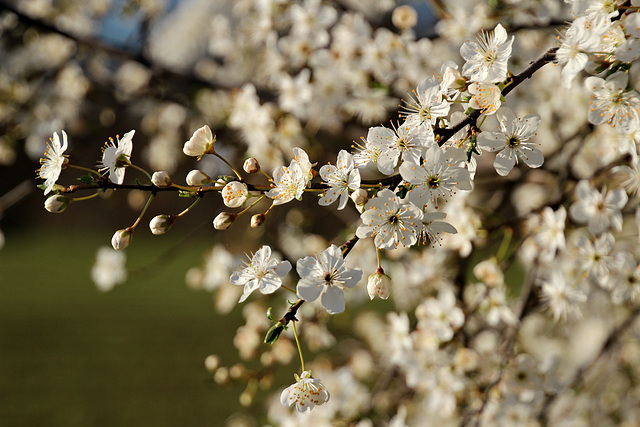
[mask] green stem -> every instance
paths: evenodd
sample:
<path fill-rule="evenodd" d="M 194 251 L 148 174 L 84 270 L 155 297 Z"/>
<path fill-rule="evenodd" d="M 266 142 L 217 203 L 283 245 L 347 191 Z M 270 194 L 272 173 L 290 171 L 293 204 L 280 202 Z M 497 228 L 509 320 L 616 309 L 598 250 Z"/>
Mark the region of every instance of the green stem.
<path fill-rule="evenodd" d="M 250 209 L 266 197 L 263 195 L 262 195 L 254 202 L 251 205 L 244 209 L 236 215 L 241 215 Z"/>
<path fill-rule="evenodd" d="M 281 287 L 295 294 L 297 294 L 296 291 L 291 288 L 288 287 L 284 285 L 281 285 Z"/>
<path fill-rule="evenodd" d="M 87 196 L 75 198 L 70 198 L 70 200 L 74 202 L 78 201 L 82 201 L 87 200 L 94 198 L 102 193 L 102 191 L 99 191 L 95 193 Z"/>
<path fill-rule="evenodd" d="M 296 328 L 296 321 L 291 321 L 292 325 L 295 339 L 300 357 L 301 362 L 301 366 L 302 372 L 305 372 L 305 368 L 303 356 Z"/>
<path fill-rule="evenodd" d="M 265 172 L 261 169 L 260 168 L 260 172 L 270 181 L 272 181 L 272 177 L 270 176 Z"/>
<path fill-rule="evenodd" d="M 152 176 L 144 169 L 132 163 L 129 163 L 129 166 L 143 173 L 148 178 L 151 183 L 152 180 Z"/>
<path fill-rule="evenodd" d="M 130 228 L 135 229 L 139 223 L 146 212 L 151 203 L 151 201 L 155 198 L 154 194 L 151 194 L 139 216 L 132 226 Z"/>
<path fill-rule="evenodd" d="M 498 265 L 505 256 L 508 249 L 510 245 L 513 232 L 512 228 L 506 226 L 504 233 L 503 239 L 497 253 L 496 258 Z"/>
<path fill-rule="evenodd" d="M 85 167 L 73 165 L 69 163 L 65 165 L 67 166 L 66 167 L 84 171 L 91 173 L 99 177 L 103 176 L 97 171 Z"/>
<path fill-rule="evenodd" d="M 192 204 L 176 216 L 179 217 L 180 217 L 184 215 L 190 211 L 196 204 L 198 204 L 202 197 L 198 197 Z"/>
<path fill-rule="evenodd" d="M 242 177 L 241 176 L 233 166 L 224 158 L 216 152 L 211 153 L 220 159 L 228 166 L 229 166 L 234 173 L 240 181 L 242 181 Z"/>

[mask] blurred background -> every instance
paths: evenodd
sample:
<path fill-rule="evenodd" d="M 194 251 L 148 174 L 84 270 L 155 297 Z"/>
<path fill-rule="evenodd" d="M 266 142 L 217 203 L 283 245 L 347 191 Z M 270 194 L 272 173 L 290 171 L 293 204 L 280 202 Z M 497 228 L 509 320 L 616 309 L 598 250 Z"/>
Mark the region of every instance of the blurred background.
<path fill-rule="evenodd" d="M 108 246 L 114 231 L 133 224 L 146 200 L 144 194 L 118 192 L 71 206 L 62 215 L 47 214 L 34 172 L 53 132 L 68 132 L 70 163 L 94 169 L 107 139 L 136 129 L 132 161 L 150 171 L 165 170 L 179 183 L 197 163 L 181 153 L 182 145 L 197 128 L 207 123 L 217 135 L 217 150 L 240 168 L 244 158 L 255 155 L 267 171 L 290 161 L 292 147 L 303 147 L 320 166 L 366 134 L 367 128 L 397 117 L 399 99 L 448 59 L 459 61 L 459 44 L 499 18 L 511 30 L 539 26 L 553 28 L 565 14 L 559 1 L 534 2 L 517 13 L 509 2 L 457 2 L 455 15 L 439 1 L 347 0 L 325 1 L 177 0 L 0 0 L 0 224 L 1 234 L 0 269 L 0 425 L 221 425 L 245 413 L 262 414 L 260 392 L 247 408 L 237 401 L 247 384 L 218 384 L 205 368 L 204 359 L 214 352 L 229 366 L 237 359 L 236 329 L 248 315 L 235 305 L 239 290 L 226 288 L 229 271 L 243 253 L 269 243 L 291 257 L 319 248 L 359 217 L 355 211 L 318 210 L 313 199 L 272 212 L 267 228 L 249 229 L 244 217 L 227 233 L 215 231 L 210 222 L 223 207 L 219 197 L 207 197 L 165 236 L 152 236 L 145 224 L 156 214 L 181 212 L 191 202 L 166 193 L 156 198 L 126 254 L 127 280 L 106 293 L 98 289 L 91 274 L 100 247 Z M 532 35 L 511 61 L 517 68 L 547 48 Z M 212 176 L 232 172 L 216 159 L 204 159 L 196 166 Z M 289 383 L 291 369 L 274 369 L 269 375 L 278 387 Z M 81 174 L 65 169 L 58 183 L 73 185 Z M 145 177 L 128 169 L 126 183 Z M 413 10 L 404 15 L 393 11 L 407 3 Z M 543 37 L 554 37 L 551 29 Z"/>

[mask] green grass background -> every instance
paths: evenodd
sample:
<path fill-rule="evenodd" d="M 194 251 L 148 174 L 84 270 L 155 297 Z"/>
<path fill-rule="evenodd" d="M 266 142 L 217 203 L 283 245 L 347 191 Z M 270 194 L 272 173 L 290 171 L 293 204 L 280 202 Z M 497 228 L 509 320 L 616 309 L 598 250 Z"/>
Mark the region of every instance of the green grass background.
<path fill-rule="evenodd" d="M 158 238 L 137 235 L 127 253 L 127 265 L 135 270 L 155 261 L 153 268 L 131 275 L 128 282 L 105 294 L 98 291 L 89 278 L 97 247 L 109 244 L 111 232 L 86 232 L 67 224 L 64 232 L 44 230 L 30 232 L 5 230 L 6 244 L 0 253 L 0 426 L 130 426 L 223 425 L 231 413 L 243 411 L 236 399 L 243 389 L 242 385 L 217 385 L 204 368 L 203 361 L 209 353 L 221 354 L 223 364 L 230 365 L 238 358 L 231 341 L 235 330 L 242 322 L 238 309 L 223 318 L 215 313 L 210 293 L 191 291 L 184 283 L 184 271 L 201 262 L 203 253 L 212 243 L 205 238 L 189 239 L 189 246 L 181 246 L 168 256 L 166 252 L 178 239 L 169 235 Z"/>

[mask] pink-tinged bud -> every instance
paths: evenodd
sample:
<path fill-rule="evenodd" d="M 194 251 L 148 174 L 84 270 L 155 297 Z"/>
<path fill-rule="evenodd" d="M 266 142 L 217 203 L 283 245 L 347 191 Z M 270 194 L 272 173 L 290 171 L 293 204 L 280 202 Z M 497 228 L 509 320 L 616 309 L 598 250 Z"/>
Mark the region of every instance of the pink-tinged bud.
<path fill-rule="evenodd" d="M 225 212 L 221 212 L 221 213 L 217 215 L 213 222 L 214 228 L 218 230 L 224 230 L 230 227 L 237 217 L 237 214 Z"/>
<path fill-rule="evenodd" d="M 201 171 L 196 169 L 189 172 L 186 178 L 186 181 L 189 186 L 200 186 L 209 184 L 213 182 L 213 181 L 208 175 Z"/>
<path fill-rule="evenodd" d="M 122 250 L 128 247 L 131 241 L 134 228 L 129 227 L 128 228 L 119 230 L 115 232 L 111 240 L 111 244 L 115 250 Z"/>
<path fill-rule="evenodd" d="M 68 207 L 72 200 L 64 196 L 60 195 L 54 195 L 47 198 L 44 204 L 45 208 L 48 212 L 55 213 L 60 213 L 64 211 Z"/>
<path fill-rule="evenodd" d="M 247 198 L 249 193 L 246 184 L 242 183 L 238 181 L 234 181 L 225 185 L 221 193 L 224 203 L 228 207 L 233 208 L 237 208 L 243 205 Z"/>
<path fill-rule="evenodd" d="M 261 226 L 265 221 L 266 219 L 266 215 L 264 214 L 256 214 L 252 216 L 250 226 L 253 228 L 257 228 Z"/>
<path fill-rule="evenodd" d="M 156 186 L 162 188 L 169 187 L 172 185 L 172 181 L 167 171 L 157 171 L 153 173 L 152 178 L 152 183 Z"/>
<path fill-rule="evenodd" d="M 150 221 L 149 226 L 152 234 L 156 235 L 160 235 L 165 233 L 169 230 L 176 220 L 178 216 L 172 215 L 157 215 Z"/>
<path fill-rule="evenodd" d="M 260 171 L 260 165 L 257 159 L 252 157 L 246 160 L 245 161 L 243 165 L 243 170 L 247 173 L 254 173 Z"/>
<path fill-rule="evenodd" d="M 360 205 L 364 205 L 368 199 L 368 194 L 366 190 L 360 188 L 356 190 L 350 195 L 352 200 L 356 206 Z"/>
<path fill-rule="evenodd" d="M 385 274 L 383 269 L 379 267 L 374 274 L 370 275 L 368 279 L 367 290 L 371 300 L 373 300 L 375 296 L 386 300 L 390 295 L 390 290 L 391 278 Z"/>

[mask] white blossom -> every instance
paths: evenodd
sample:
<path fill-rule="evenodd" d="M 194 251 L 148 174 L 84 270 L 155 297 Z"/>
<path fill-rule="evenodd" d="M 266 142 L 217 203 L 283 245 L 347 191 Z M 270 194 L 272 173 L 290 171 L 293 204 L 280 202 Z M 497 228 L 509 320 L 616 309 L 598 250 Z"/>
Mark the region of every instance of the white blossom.
<path fill-rule="evenodd" d="M 298 283 L 297 288 L 298 297 L 307 301 L 314 301 L 320 296 L 322 304 L 330 314 L 340 313 L 345 310 L 344 288 L 352 288 L 362 279 L 362 270 L 355 268 L 346 268 L 342 252 L 337 246 L 332 245 L 316 257 L 308 256 L 297 261 L 296 269 L 301 278 Z"/>
<path fill-rule="evenodd" d="M 233 272 L 230 277 L 230 282 L 235 285 L 243 286 L 244 290 L 239 302 L 245 301 L 252 292 L 257 289 L 263 294 L 270 294 L 274 292 L 282 286 L 282 279 L 291 269 L 291 264 L 287 261 L 279 261 L 275 258 L 271 257 L 272 253 L 271 249 L 268 245 L 264 245 L 254 254 L 250 258 L 249 262 L 243 261 L 244 267 Z"/>

